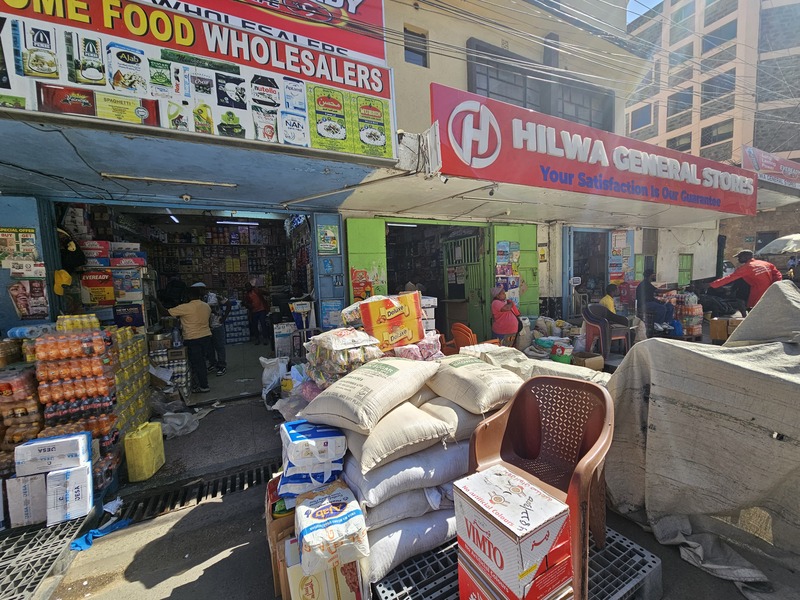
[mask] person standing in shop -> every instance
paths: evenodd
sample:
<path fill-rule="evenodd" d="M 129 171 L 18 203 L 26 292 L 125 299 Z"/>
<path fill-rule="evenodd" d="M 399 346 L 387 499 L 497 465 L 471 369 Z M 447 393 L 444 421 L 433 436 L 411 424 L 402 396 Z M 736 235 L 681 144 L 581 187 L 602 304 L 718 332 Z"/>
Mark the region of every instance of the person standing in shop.
<path fill-rule="evenodd" d="M 194 381 L 193 392 L 209 392 L 206 359 L 212 352 L 212 335 L 210 327 L 211 309 L 209 305 L 202 300 L 204 293 L 204 287 L 191 286 L 188 291 L 189 301 L 169 309 L 165 308 L 161 302 L 157 299 L 157 305 L 160 312 L 166 312 L 171 316 L 180 318 L 184 341 L 188 354 L 188 358 Z"/>
<path fill-rule="evenodd" d="M 498 286 L 492 289 L 492 302 L 491 306 L 492 314 L 492 335 L 500 341 L 500 345 L 510 345 L 514 339 L 519 330 L 519 326 L 518 317 L 520 313 L 513 301 L 506 298 L 506 293 L 503 287 Z"/>
<path fill-rule="evenodd" d="M 267 321 L 267 317 L 270 306 L 270 301 L 268 296 L 264 291 L 248 282 L 245 285 L 245 294 L 243 302 L 249 313 L 249 318 L 251 337 L 255 345 L 260 345 L 262 336 L 265 344 L 269 343 L 272 339 L 270 328 Z"/>
<path fill-rule="evenodd" d="M 203 299 L 211 308 L 210 326 L 212 339 L 212 349 L 208 358 L 209 362 L 208 372 L 216 371 L 216 376 L 223 376 L 226 372 L 226 336 L 225 323 L 232 309 L 229 299 L 208 289 L 204 283 L 198 282 L 192 285 L 205 291 Z"/>

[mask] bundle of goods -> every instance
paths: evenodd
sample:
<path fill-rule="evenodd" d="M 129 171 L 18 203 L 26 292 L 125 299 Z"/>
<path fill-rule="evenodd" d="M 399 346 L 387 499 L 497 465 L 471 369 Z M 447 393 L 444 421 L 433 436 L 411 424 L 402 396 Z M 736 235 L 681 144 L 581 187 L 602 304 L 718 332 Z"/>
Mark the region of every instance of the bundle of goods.
<path fill-rule="evenodd" d="M 419 292 L 411 292 L 380 300 L 371 299 L 360 303 L 359 308 L 364 329 L 371 335 L 379 340 L 379 348 L 384 352 L 400 347 L 419 342 L 426 336 L 422 317 L 421 298 Z"/>
<path fill-rule="evenodd" d="M 93 506 L 93 494 L 91 438 L 87 432 L 74 435 L 32 440 L 16 447 L 13 454 L 16 477 L 6 480 L 9 514 L 12 527 L 42 523 L 46 522 L 48 526 L 87 515 Z"/>
<path fill-rule="evenodd" d="M 474 357 L 453 356 L 442 359 L 439 363 L 388 357 L 370 362 L 342 378 L 321 393 L 303 412 L 303 417 L 314 423 L 342 427 L 349 449 L 344 460 L 344 479 L 355 494 L 365 516 L 365 525 L 369 531 L 370 553 L 367 580 L 377 582 L 396 566 L 411 556 L 430 550 L 456 535 L 451 483 L 467 471 L 468 439 L 485 416 L 508 401 L 522 383 L 522 379 L 509 371 L 489 365 Z"/>
<path fill-rule="evenodd" d="M 702 336 L 703 307 L 698 302 L 698 297 L 692 293 L 676 294 L 676 299 L 675 318 L 680 321 L 685 336 Z"/>
<path fill-rule="evenodd" d="M 314 425 L 304 420 L 282 423 L 280 429 L 283 451 L 283 471 L 278 487 L 278 495 L 283 498 L 295 498 L 302 493 L 309 492 L 328 484 L 337 479 L 343 468 L 343 459 L 347 448 L 345 436 L 339 428 L 322 425 Z"/>
<path fill-rule="evenodd" d="M 225 322 L 226 343 L 229 344 L 248 342 L 250 338 L 249 319 L 247 310 L 242 303 L 236 302 L 232 308 Z"/>
<path fill-rule="evenodd" d="M 349 327 L 335 329 L 312 337 L 309 341 L 304 344 L 308 364 L 307 373 L 320 388 L 324 389 L 348 373 L 368 362 L 382 357 L 383 353 L 378 346 L 378 340 L 364 332 Z"/>
<path fill-rule="evenodd" d="M 29 440 L 36 438 L 43 426 L 43 418 L 40 405 L 37 401 L 35 371 L 31 367 L 20 370 L 11 370 L 0 373 L 0 414 L 2 418 L 2 425 L 3 435 L 0 439 L 0 450 L 7 451 L 13 451 L 15 447 Z"/>
<path fill-rule="evenodd" d="M 0 367 L 5 367 L 11 364 L 22 361 L 23 357 L 22 343 L 21 340 L 13 339 L 0 340 Z"/>
<path fill-rule="evenodd" d="M 534 327 L 534 337 L 538 338 L 536 332 L 546 337 L 560 337 L 565 334 L 565 328 L 568 332 L 572 327 L 570 323 L 562 320 L 555 320 L 549 317 L 541 316 L 537 318 Z"/>
<path fill-rule="evenodd" d="M 424 337 L 416 343 L 397 347 L 386 353 L 387 355 L 416 360 L 439 360 L 445 356 L 441 351 L 441 344 L 440 335 L 435 331 L 426 331 Z"/>

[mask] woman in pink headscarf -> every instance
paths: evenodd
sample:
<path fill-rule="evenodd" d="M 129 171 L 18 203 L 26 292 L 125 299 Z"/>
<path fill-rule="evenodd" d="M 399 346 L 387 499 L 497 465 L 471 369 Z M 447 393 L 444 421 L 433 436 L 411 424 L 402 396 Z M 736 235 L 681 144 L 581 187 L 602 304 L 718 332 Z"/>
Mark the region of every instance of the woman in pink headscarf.
<path fill-rule="evenodd" d="M 518 331 L 518 322 L 517 317 L 521 314 L 512 300 L 506 298 L 506 294 L 503 287 L 497 285 L 492 291 L 492 335 L 500 340 L 500 345 L 505 345 L 512 340 Z"/>

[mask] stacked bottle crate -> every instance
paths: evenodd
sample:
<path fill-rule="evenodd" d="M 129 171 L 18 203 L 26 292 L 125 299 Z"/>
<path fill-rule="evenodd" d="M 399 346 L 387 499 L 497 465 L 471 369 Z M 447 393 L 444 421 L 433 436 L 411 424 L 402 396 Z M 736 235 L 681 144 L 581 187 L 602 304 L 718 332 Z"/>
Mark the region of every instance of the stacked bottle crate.
<path fill-rule="evenodd" d="M 676 297 L 675 317 L 679 320 L 682 326 L 684 336 L 691 337 L 697 337 L 702 336 L 702 332 L 703 310 L 702 305 L 698 303 L 698 299 L 696 295 L 692 293 L 678 293 Z"/>
<path fill-rule="evenodd" d="M 134 335 L 131 329 L 126 327 L 118 330 L 117 335 L 119 347 L 119 368 L 116 374 L 118 427 L 122 435 L 150 419 L 150 408 L 148 400 L 149 376 L 149 366 L 146 341 L 144 335 Z"/>
<path fill-rule="evenodd" d="M 226 343 L 231 344 L 240 343 L 249 341 L 250 337 L 249 323 L 247 309 L 238 301 L 231 311 L 225 323 L 226 331 Z"/>

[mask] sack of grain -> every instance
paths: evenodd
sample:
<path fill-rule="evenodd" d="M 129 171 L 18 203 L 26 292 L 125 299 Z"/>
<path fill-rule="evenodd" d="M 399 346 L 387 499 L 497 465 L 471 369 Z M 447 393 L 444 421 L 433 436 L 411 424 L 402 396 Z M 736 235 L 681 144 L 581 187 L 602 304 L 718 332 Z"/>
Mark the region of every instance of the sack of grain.
<path fill-rule="evenodd" d="M 408 398 L 407 402 L 417 407 L 419 407 L 427 402 L 439 396 L 425 384 L 417 393 Z"/>
<path fill-rule="evenodd" d="M 456 536 L 456 521 L 454 509 L 446 509 L 431 512 L 419 517 L 402 520 L 369 532 L 371 552 L 369 559 L 369 571 L 367 576 L 370 583 L 374 583 L 382 579 L 396 567 L 411 557 L 434 549 Z"/>
<path fill-rule="evenodd" d="M 362 473 L 367 473 L 377 465 L 389 462 L 427 448 L 452 435 L 453 430 L 449 425 L 408 403 L 403 403 L 381 419 L 368 436 L 351 431 L 345 431 L 349 450 L 360 464 Z"/>
<path fill-rule="evenodd" d="M 421 516 L 433 510 L 424 489 L 417 489 L 404 492 L 372 508 L 362 508 L 365 516 L 365 520 L 368 531 L 379 528 L 404 519 Z"/>
<path fill-rule="evenodd" d="M 439 370 L 428 382 L 428 386 L 440 396 L 455 402 L 468 411 L 475 414 L 484 414 L 506 403 L 523 383 L 522 378 L 507 370 L 490 365 L 475 357 L 458 355 L 442 358 Z"/>
<path fill-rule="evenodd" d="M 415 361 L 399 358 L 383 358 L 365 364 L 336 382 L 317 396 L 303 412 L 303 417 L 313 423 L 326 424 L 365 434 L 369 434 L 381 418 L 394 408 L 419 391 L 430 377 L 438 370 L 438 363 Z"/>
<path fill-rule="evenodd" d="M 374 507 L 406 491 L 439 486 L 462 477 L 467 473 L 469 458 L 469 444 L 465 443 L 444 445 L 438 444 L 421 451 L 378 466 L 367 473 L 362 473 L 359 461 L 349 452 L 345 457 L 343 478 L 363 506 Z"/>
<path fill-rule="evenodd" d="M 339 480 L 318 490 L 300 495 L 297 499 L 295 514 L 295 526 L 301 553 L 301 564 L 303 572 L 307 576 L 357 560 L 370 554 L 365 522 L 363 514 L 353 494 L 345 484 Z"/>
<path fill-rule="evenodd" d="M 429 414 L 443 421 L 449 425 L 454 432 L 452 439 L 456 441 L 465 441 L 469 440 L 472 434 L 483 419 L 489 416 L 489 414 L 484 415 L 474 414 L 466 410 L 457 404 L 445 398 L 437 397 L 422 405 L 419 408 Z"/>

